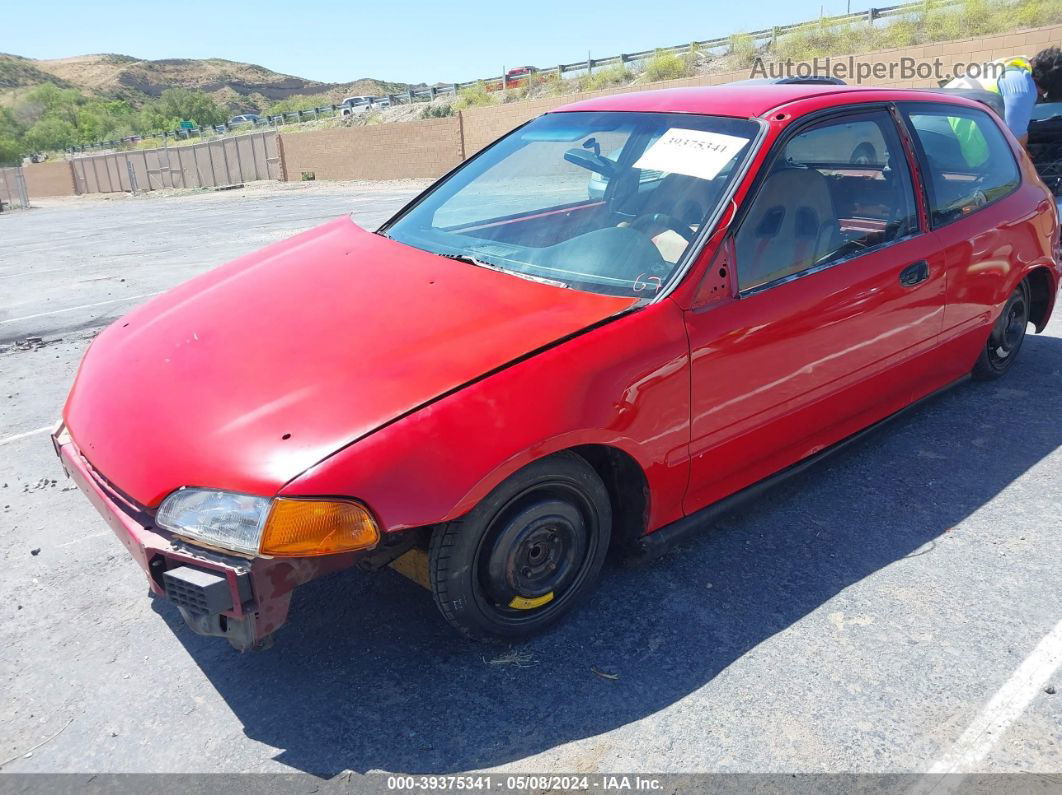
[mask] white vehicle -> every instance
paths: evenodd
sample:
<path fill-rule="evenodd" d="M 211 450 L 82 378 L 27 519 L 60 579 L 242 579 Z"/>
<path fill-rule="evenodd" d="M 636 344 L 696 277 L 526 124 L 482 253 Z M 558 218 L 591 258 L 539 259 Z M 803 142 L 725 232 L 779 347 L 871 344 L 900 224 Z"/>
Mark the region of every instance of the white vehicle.
<path fill-rule="evenodd" d="M 373 104 L 373 98 L 369 96 L 352 96 L 344 99 L 340 105 L 341 116 L 350 116 L 366 112 L 372 108 Z"/>

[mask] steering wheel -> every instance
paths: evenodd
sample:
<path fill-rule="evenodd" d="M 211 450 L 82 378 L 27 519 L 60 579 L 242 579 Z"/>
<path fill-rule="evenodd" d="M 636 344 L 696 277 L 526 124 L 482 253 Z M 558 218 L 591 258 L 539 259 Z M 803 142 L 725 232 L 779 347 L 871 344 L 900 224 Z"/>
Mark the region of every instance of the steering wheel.
<path fill-rule="evenodd" d="M 693 242 L 694 234 L 687 225 L 682 224 L 679 220 L 665 213 L 649 213 L 636 217 L 628 226 L 651 237 L 650 230 L 671 230 L 688 242 Z"/>

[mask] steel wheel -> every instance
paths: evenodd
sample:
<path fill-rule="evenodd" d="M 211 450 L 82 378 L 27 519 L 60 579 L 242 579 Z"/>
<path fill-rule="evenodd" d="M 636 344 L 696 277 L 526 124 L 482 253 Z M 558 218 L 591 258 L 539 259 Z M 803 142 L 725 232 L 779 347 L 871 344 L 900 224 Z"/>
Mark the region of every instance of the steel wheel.
<path fill-rule="evenodd" d="M 1020 349 L 1025 337 L 1030 316 L 1030 301 L 1028 285 L 1024 280 L 1011 295 L 993 326 L 985 347 L 974 369 L 973 374 L 975 378 L 988 379 L 999 377 L 1010 368 Z"/>
<path fill-rule="evenodd" d="M 537 486 L 520 495 L 500 512 L 483 539 L 478 552 L 474 573 L 480 595 L 485 604 L 490 604 L 500 620 L 518 624 L 548 612 L 561 609 L 587 572 L 589 562 L 593 559 L 598 534 L 595 527 L 599 520 L 592 504 L 585 494 L 561 482 Z"/>
<path fill-rule="evenodd" d="M 488 635 L 519 638 L 542 629 L 568 611 L 588 590 L 600 569 L 606 553 L 611 525 L 611 510 L 607 491 L 597 474 L 583 458 L 571 453 L 561 453 L 535 462 L 505 481 L 460 521 L 437 528 L 433 534 L 430 555 L 432 589 L 444 617 L 461 632 L 474 638 Z"/>

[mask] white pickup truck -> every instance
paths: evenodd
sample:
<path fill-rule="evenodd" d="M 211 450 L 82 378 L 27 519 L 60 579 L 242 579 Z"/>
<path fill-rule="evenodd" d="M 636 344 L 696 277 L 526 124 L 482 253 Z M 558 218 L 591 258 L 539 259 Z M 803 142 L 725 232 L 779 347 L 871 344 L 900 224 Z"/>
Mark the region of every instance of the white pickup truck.
<path fill-rule="evenodd" d="M 340 112 L 342 116 L 352 116 L 367 112 L 377 104 L 371 96 L 352 96 L 344 99 L 340 105 Z"/>

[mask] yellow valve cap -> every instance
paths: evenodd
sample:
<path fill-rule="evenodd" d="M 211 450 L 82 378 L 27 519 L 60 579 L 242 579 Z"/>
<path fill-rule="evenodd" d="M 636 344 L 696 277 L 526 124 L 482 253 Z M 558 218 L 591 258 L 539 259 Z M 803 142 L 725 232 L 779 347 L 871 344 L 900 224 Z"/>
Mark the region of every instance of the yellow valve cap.
<path fill-rule="evenodd" d="M 375 521 L 364 507 L 352 501 L 276 498 L 264 528 L 259 551 L 262 555 L 299 557 L 327 555 L 374 547 L 379 541 L 380 533 Z"/>

